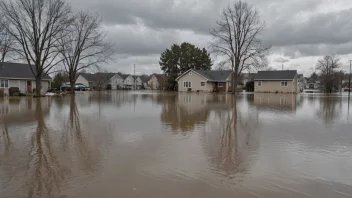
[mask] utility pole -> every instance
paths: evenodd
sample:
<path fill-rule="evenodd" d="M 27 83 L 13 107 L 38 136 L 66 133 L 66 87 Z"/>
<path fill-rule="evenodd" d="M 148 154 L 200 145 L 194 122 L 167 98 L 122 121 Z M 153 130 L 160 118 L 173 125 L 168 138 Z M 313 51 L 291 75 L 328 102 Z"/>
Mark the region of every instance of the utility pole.
<path fill-rule="evenodd" d="M 134 83 L 134 90 L 136 90 L 136 82 L 135 69 L 135 63 L 134 66 L 134 77 L 133 75 Z"/>

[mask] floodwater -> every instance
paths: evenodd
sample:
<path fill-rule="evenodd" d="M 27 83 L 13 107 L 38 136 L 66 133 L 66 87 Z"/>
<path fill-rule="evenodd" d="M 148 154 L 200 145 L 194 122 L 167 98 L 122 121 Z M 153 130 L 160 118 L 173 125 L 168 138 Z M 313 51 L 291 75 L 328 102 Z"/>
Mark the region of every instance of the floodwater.
<path fill-rule="evenodd" d="M 0 101 L 0 197 L 34 197 L 81 198 L 111 197 L 162 198 L 189 198 L 200 197 L 204 198 L 263 197 L 273 198 L 290 197 L 310 197 L 327 198 L 352 197 L 352 108 L 347 96 L 252 94 L 242 94 L 237 96 L 221 94 L 205 94 L 142 92 L 114 92 L 86 93 L 74 97 L 5 99 Z"/>

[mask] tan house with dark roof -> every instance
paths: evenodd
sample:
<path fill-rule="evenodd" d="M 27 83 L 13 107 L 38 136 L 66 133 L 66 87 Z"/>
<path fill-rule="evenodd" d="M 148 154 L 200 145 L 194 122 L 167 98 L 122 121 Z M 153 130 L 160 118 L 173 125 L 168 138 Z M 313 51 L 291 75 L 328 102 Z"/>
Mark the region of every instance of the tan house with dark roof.
<path fill-rule="evenodd" d="M 36 87 L 35 75 L 32 73 L 35 72 L 36 74 L 36 70 L 33 68 L 32 70 L 28 64 L 3 62 L 0 66 L 0 89 L 3 90 L 6 95 L 10 94 L 9 93 L 9 88 L 14 87 L 15 87 L 19 88 L 20 92 L 25 93 L 31 93 L 35 91 Z M 41 83 L 41 94 L 43 94 L 44 95 L 51 86 L 51 77 L 48 75 L 43 75 Z"/>
<path fill-rule="evenodd" d="M 153 90 L 165 90 L 167 87 L 167 79 L 166 75 L 162 74 L 153 74 L 149 80 L 148 81 L 148 87 L 149 87 Z"/>
<path fill-rule="evenodd" d="M 254 80 L 255 81 L 254 92 L 271 93 L 298 93 L 298 88 L 297 71 L 295 70 L 284 70 L 282 71 L 259 71 L 255 77 Z"/>
<path fill-rule="evenodd" d="M 198 70 L 190 69 L 178 77 L 176 80 L 178 83 L 178 91 L 183 92 L 187 91 L 198 92 L 227 92 L 232 89 L 231 88 L 231 74 L 234 72 L 230 70 L 219 71 L 211 70 Z"/>

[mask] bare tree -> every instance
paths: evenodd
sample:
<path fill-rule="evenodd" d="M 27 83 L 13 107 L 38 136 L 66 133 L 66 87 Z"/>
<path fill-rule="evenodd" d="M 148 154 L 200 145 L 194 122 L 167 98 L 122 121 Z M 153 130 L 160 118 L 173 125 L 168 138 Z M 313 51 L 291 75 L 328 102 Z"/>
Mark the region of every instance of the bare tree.
<path fill-rule="evenodd" d="M 221 19 L 217 22 L 217 27 L 210 31 L 211 35 L 214 37 L 210 47 L 214 53 L 225 57 L 227 62 L 231 64 L 231 67 L 234 72 L 232 80 L 232 90 L 234 94 L 238 82 L 237 77 L 245 70 L 249 71 L 261 68 L 267 65 L 267 61 L 266 56 L 268 52 L 269 48 L 263 47 L 263 46 L 259 37 L 263 31 L 266 23 L 260 21 L 259 15 L 259 11 L 245 2 L 239 1 L 232 5 L 228 5 L 223 11 L 221 15 Z"/>
<path fill-rule="evenodd" d="M 5 58 L 8 53 L 12 51 L 13 51 L 11 47 L 13 47 L 13 39 L 10 34 L 7 30 L 8 23 L 4 20 L 2 16 L 0 16 L 0 48 L 1 52 L 0 61 L 0 66 L 5 60 Z"/>
<path fill-rule="evenodd" d="M 36 80 L 36 94 L 38 97 L 41 93 L 41 79 L 50 72 L 55 66 L 61 62 L 58 56 L 59 54 L 56 47 L 58 43 L 57 40 L 57 36 L 63 31 L 67 29 L 67 27 L 70 23 L 70 14 L 71 10 L 69 5 L 63 0 L 2 0 L 0 3 L 0 11 L 2 12 L 5 20 L 10 24 L 5 28 L 15 40 L 19 47 L 17 50 L 18 54 L 27 62 Z"/>
<path fill-rule="evenodd" d="M 98 64 L 109 60 L 113 54 L 112 45 L 104 41 L 105 37 L 105 33 L 102 31 L 101 24 L 101 18 L 96 15 L 91 15 L 87 13 L 81 11 L 74 16 L 74 21 L 66 31 L 61 33 L 59 40 L 58 52 L 60 52 L 60 56 L 63 60 L 63 64 L 67 73 L 68 72 L 71 89 L 74 93 L 74 87 L 78 76 L 77 73 L 91 67 L 98 67 Z"/>
<path fill-rule="evenodd" d="M 316 68 L 319 72 L 320 70 L 320 75 L 321 81 L 325 88 L 325 90 L 327 93 L 331 93 L 333 89 L 333 87 L 337 85 L 339 80 L 337 77 L 337 70 L 340 66 L 340 59 L 338 56 L 334 55 L 326 55 L 328 56 L 324 56 L 324 58 L 317 61 Z"/>

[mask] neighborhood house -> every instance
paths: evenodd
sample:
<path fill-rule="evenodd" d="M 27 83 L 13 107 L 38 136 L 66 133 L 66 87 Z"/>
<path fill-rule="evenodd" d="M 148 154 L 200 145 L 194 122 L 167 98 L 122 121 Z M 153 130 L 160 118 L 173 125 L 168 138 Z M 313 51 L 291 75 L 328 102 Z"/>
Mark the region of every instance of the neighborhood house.
<path fill-rule="evenodd" d="M 255 77 L 254 79 L 255 83 L 255 87 L 254 90 L 255 92 L 272 93 L 298 93 L 297 72 L 296 70 L 284 70 L 282 71 L 259 71 Z"/>
<path fill-rule="evenodd" d="M 167 79 L 166 75 L 162 74 L 153 74 L 149 81 L 148 82 L 148 87 L 149 87 L 153 90 L 163 90 L 167 88 Z"/>
<path fill-rule="evenodd" d="M 219 71 L 209 70 L 198 70 L 190 69 L 184 73 L 179 76 L 176 80 L 178 83 L 178 91 L 183 92 L 187 91 L 198 92 L 227 92 L 232 89 L 231 88 L 231 74 L 234 72 L 230 70 Z"/>
<path fill-rule="evenodd" d="M 11 63 L 5 62 L 0 65 L 0 89 L 3 89 L 5 94 L 9 95 L 9 88 L 14 87 L 18 87 L 21 93 L 32 93 L 35 91 L 36 87 L 36 83 L 35 78 L 29 65 L 28 64 L 16 63 Z M 41 84 L 42 88 L 41 89 L 41 94 L 45 94 L 50 87 L 51 85 L 51 77 L 47 75 L 45 75 L 42 79 Z M 34 67 L 32 71 L 35 71 Z"/>

